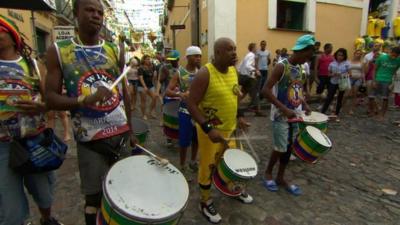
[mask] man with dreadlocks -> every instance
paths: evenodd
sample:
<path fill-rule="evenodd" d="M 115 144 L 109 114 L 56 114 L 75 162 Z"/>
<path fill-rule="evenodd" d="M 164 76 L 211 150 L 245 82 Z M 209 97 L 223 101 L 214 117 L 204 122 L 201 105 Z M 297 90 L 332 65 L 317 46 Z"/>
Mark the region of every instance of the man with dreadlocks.
<path fill-rule="evenodd" d="M 102 191 L 102 179 L 113 163 L 125 156 L 129 155 L 129 138 L 132 146 L 135 140 L 130 120 L 131 119 L 129 92 L 125 81 L 111 91 L 107 87 L 115 81 L 119 75 L 124 64 L 123 52 L 114 44 L 100 39 L 100 31 L 102 27 L 104 10 L 101 3 L 97 0 L 75 0 L 73 12 L 78 24 L 78 35 L 73 39 L 56 42 L 47 52 L 47 62 L 48 74 L 46 82 L 46 99 L 49 109 L 60 110 L 70 110 L 73 123 L 73 127 L 77 148 L 78 160 L 81 182 L 81 190 L 85 197 L 85 219 L 87 225 L 96 225 L 96 214 L 101 205 Z M 62 94 L 62 86 L 65 82 L 66 96 Z"/>
<path fill-rule="evenodd" d="M 45 127 L 44 119 L 45 105 L 40 100 L 40 96 L 43 89 L 40 84 L 40 76 L 39 72 L 35 70 L 34 63 L 30 56 L 32 51 L 23 41 L 16 25 L 9 19 L 0 15 L 0 95 L 5 96 L 7 92 L 11 91 L 25 93 L 29 93 L 32 100 L 19 100 L 8 103 L 19 110 L 15 111 L 6 111 L 0 110 L 0 210 L 1 214 L 0 219 L 0 225 L 22 225 L 27 218 L 29 213 L 29 205 L 24 190 L 24 185 L 33 197 L 39 208 L 41 215 L 40 225 L 60 225 L 61 223 L 51 217 L 51 207 L 53 200 L 53 193 L 55 176 L 53 172 L 49 172 L 26 175 L 22 175 L 9 168 L 9 154 L 11 150 L 11 139 L 17 140 L 21 138 L 35 136 L 41 132 Z M 23 121 L 29 121 L 27 124 Z"/>

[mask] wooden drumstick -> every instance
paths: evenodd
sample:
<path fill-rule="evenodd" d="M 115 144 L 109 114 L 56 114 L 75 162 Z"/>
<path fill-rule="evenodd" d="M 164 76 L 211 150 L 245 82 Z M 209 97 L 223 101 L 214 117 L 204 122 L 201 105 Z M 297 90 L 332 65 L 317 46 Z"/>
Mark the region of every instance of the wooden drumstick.
<path fill-rule="evenodd" d="M 110 87 L 108 87 L 111 91 L 124 77 L 126 77 L 127 74 L 131 67 L 129 66 L 125 68 L 123 72 L 114 82 Z"/>
<path fill-rule="evenodd" d="M 251 143 L 250 142 L 249 138 L 246 133 L 242 130 L 241 131 L 243 136 L 248 146 L 252 152 L 254 157 L 255 157 L 256 162 L 259 163 L 260 161 L 260 159 L 258 155 L 254 149 Z"/>
<path fill-rule="evenodd" d="M 163 158 L 160 157 L 156 155 L 147 149 L 142 146 L 138 144 L 135 145 L 140 148 L 147 153 L 153 158 L 157 160 L 161 163 L 162 166 L 165 166 L 170 163 L 169 162 L 167 159 Z"/>
<path fill-rule="evenodd" d="M 268 137 L 267 136 L 259 135 L 260 136 L 255 136 L 247 137 L 248 140 L 264 140 Z M 241 141 L 246 140 L 246 137 L 229 137 L 231 138 L 226 138 L 226 140 Z"/>

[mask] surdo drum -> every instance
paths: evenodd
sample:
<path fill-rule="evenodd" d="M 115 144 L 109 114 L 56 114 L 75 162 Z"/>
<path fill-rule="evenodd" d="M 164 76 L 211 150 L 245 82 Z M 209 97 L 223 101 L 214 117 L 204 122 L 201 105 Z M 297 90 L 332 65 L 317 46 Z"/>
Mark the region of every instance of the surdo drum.
<path fill-rule="evenodd" d="M 320 130 L 316 128 L 308 125 L 305 129 L 300 132 L 298 136 L 295 140 L 293 146 L 293 150 L 296 156 L 305 162 L 314 163 L 321 157 L 327 153 L 332 148 L 332 144 L 330 140 L 327 135 Z"/>
<path fill-rule="evenodd" d="M 237 149 L 229 149 L 224 152 L 223 157 L 218 164 L 212 176 L 213 182 L 216 188 L 224 194 L 230 196 L 239 196 L 244 189 L 248 181 L 253 178 L 257 175 L 258 169 L 257 165 L 254 159 L 247 153 L 241 150 Z"/>
<path fill-rule="evenodd" d="M 97 225 L 142 225 L 146 224 L 169 225 L 177 225 L 186 207 L 189 195 L 189 188 L 185 178 L 179 170 L 171 164 L 165 166 L 161 166 L 159 161 L 145 155 L 138 156 L 132 156 L 122 160 L 113 165 L 107 174 L 103 183 L 103 195 L 101 211 L 98 215 L 97 221 Z"/>
<path fill-rule="evenodd" d="M 178 113 L 180 102 L 181 101 L 176 100 L 175 101 L 171 101 L 163 105 L 163 124 L 164 134 L 169 138 L 174 139 L 178 139 L 179 137 L 179 122 Z"/>

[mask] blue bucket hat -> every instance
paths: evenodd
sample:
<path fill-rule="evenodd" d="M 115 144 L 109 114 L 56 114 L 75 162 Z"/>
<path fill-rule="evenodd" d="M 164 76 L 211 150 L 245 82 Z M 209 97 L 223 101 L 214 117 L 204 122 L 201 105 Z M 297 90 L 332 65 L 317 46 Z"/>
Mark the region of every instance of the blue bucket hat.
<path fill-rule="evenodd" d="M 167 56 L 167 60 L 172 61 L 178 60 L 180 58 L 180 54 L 179 51 L 175 50 L 171 50 L 168 54 Z"/>
<path fill-rule="evenodd" d="M 312 35 L 306 34 L 308 35 L 304 35 L 298 38 L 295 45 L 291 50 L 296 51 L 302 50 L 307 47 L 309 46 L 313 46 L 315 43 L 315 37 Z"/>

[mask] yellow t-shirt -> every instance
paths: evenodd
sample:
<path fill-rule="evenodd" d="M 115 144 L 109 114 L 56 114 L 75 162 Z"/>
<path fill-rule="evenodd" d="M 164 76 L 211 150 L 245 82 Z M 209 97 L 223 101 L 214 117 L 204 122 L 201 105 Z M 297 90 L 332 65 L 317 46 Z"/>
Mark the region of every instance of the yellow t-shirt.
<path fill-rule="evenodd" d="M 238 94 L 239 89 L 238 82 L 238 76 L 235 68 L 231 66 L 228 70 L 228 72 L 224 74 L 220 72 L 215 68 L 213 64 L 209 63 L 205 65 L 208 70 L 210 75 L 209 78 L 209 82 L 207 90 L 202 101 L 200 102 L 199 107 L 201 111 L 208 121 L 216 128 L 222 131 L 233 131 L 236 127 L 236 122 Z"/>
<path fill-rule="evenodd" d="M 365 47 L 365 40 L 362 38 L 360 37 L 356 39 L 355 42 L 355 49 L 358 50 L 363 50 Z"/>
<path fill-rule="evenodd" d="M 375 24 L 377 20 L 377 19 L 370 18 L 368 21 L 367 31 L 367 35 L 370 36 L 375 36 Z"/>
<path fill-rule="evenodd" d="M 381 37 L 381 32 L 383 27 L 384 29 L 385 25 L 386 27 L 385 20 L 378 19 L 375 24 L 375 35 L 373 36 Z"/>
<path fill-rule="evenodd" d="M 393 32 L 395 37 L 400 37 L 400 17 L 396 17 L 393 22 Z"/>

